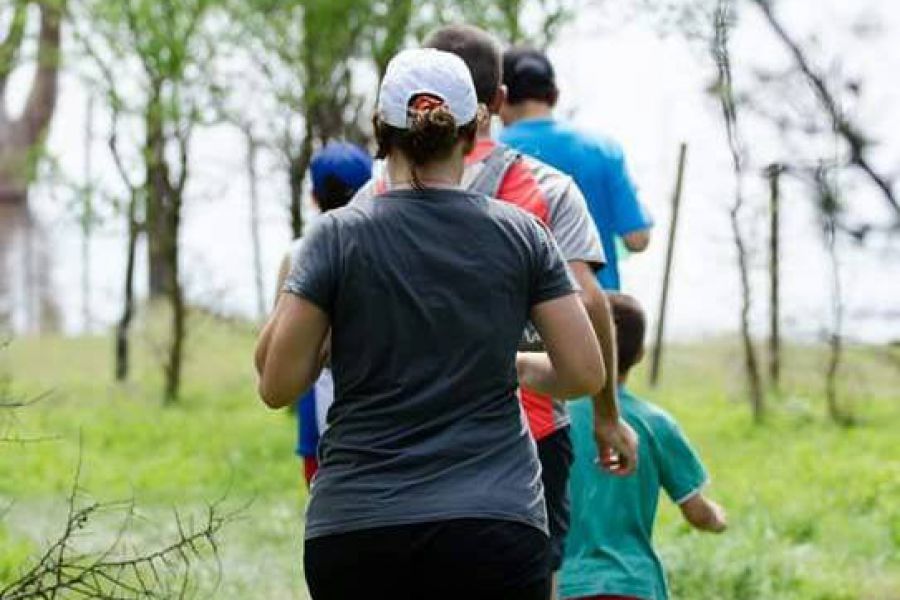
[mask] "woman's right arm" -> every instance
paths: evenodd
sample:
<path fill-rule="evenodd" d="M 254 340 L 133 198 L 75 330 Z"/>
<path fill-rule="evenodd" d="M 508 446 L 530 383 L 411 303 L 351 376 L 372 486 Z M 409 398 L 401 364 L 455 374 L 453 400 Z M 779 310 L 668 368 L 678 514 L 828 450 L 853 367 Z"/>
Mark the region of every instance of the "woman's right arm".
<path fill-rule="evenodd" d="M 588 316 L 577 294 L 573 293 L 537 304 L 531 309 L 531 319 L 543 339 L 546 353 L 519 353 L 516 358 L 520 384 L 533 390 L 559 398 L 569 398 L 597 393 L 605 385 L 606 371 L 597 339 Z"/>
<path fill-rule="evenodd" d="M 274 409 L 290 405 L 314 383 L 322 368 L 321 351 L 322 345 L 330 326 L 328 315 L 312 302 L 290 293 L 282 293 L 278 301 L 274 313 L 260 335 L 256 351 L 256 366 L 260 377 L 258 389 L 261 398 L 265 404 Z"/>
<path fill-rule="evenodd" d="M 259 396 L 270 408 L 280 408 L 291 404 L 311 386 L 320 373 L 323 363 L 322 346 L 330 327 L 330 319 L 326 308 L 332 305 L 336 285 L 339 250 L 336 243 L 335 222 L 323 217 L 308 233 L 301 244 L 294 250 L 291 260 L 282 263 L 282 272 L 287 265 L 291 268 L 281 287 L 274 311 L 259 337 L 255 355 L 255 363 L 259 377 Z"/>

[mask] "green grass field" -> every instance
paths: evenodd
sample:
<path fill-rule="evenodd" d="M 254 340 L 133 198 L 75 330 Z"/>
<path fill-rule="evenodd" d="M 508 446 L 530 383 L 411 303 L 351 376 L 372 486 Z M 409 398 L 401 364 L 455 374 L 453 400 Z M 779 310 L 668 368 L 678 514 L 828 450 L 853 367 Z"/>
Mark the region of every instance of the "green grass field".
<path fill-rule="evenodd" d="M 138 547 L 152 547 L 174 533 L 173 508 L 196 517 L 208 503 L 224 496 L 229 507 L 249 506 L 222 531 L 220 569 L 206 564 L 199 575 L 200 586 L 211 587 L 217 572 L 222 576 L 214 598 L 307 598 L 302 582 L 302 512 L 305 501 L 293 448 L 295 427 L 292 418 L 266 410 L 256 399 L 251 369 L 252 331 L 247 325 L 220 323 L 197 317 L 190 342 L 183 398 L 178 406 L 162 407 L 158 401 L 160 385 L 153 340 L 138 332 L 138 354 L 130 384 L 111 385 L 111 339 L 102 337 L 68 339 L 52 337 L 15 340 L 0 356 L 0 373 L 10 376 L 12 392 L 27 396 L 50 390 L 52 396 L 14 414 L 0 415 L 0 436 L 54 436 L 43 443 L 0 443 L 0 588 L 20 571 L 63 525 L 66 497 L 81 455 L 81 488 L 100 501 L 135 500 L 137 517 L 127 540 Z M 669 571 L 674 597 L 685 600 L 770 599 L 900 599 L 900 369 L 877 348 L 851 348 L 841 376 L 841 397 L 858 419 L 857 426 L 844 430 L 825 421 L 821 378 L 825 356 L 812 348 L 790 348 L 785 359 L 786 380 L 779 395 L 770 397 L 772 412 L 765 427 L 751 425 L 748 408 L 742 401 L 737 349 L 726 341 L 667 348 L 662 387 L 648 394 L 642 371 L 635 374 L 634 388 L 659 402 L 678 417 L 700 451 L 713 475 L 712 495 L 728 509 L 732 529 L 721 537 L 690 533 L 671 506 L 664 506 L 657 538 Z M 114 513 L 91 523 L 84 544 L 101 544 L 112 537 L 119 521 Z"/>

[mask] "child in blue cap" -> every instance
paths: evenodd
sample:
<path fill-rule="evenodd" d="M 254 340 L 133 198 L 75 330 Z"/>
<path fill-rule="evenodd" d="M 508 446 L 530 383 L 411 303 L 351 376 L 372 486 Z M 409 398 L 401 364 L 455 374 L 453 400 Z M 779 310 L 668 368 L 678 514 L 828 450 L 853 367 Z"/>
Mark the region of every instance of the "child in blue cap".
<path fill-rule="evenodd" d="M 341 141 L 331 141 L 314 153 L 310 163 L 310 176 L 312 184 L 312 200 L 322 213 L 339 208 L 347 204 L 361 187 L 370 179 L 372 171 L 372 158 L 365 150 L 354 144 Z M 298 437 L 296 452 L 303 461 L 303 473 L 308 486 L 311 482 L 318 468 L 317 451 L 320 436 L 327 425 L 327 411 L 334 399 L 333 382 L 330 369 L 325 368 L 313 388 L 299 398 L 297 411 Z M 277 292 L 280 293 L 285 279 L 291 268 L 293 250 L 284 257 L 279 271 Z"/>

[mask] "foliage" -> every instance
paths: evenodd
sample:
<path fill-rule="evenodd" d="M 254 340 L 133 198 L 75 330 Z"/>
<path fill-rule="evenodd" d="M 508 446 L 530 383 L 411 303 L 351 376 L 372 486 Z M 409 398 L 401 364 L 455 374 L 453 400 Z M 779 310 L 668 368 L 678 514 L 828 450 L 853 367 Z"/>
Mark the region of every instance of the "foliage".
<path fill-rule="evenodd" d="M 128 266 L 125 276 L 126 299 L 117 349 L 117 377 L 124 377 L 127 351 L 127 329 L 132 311 L 131 292 L 136 237 L 140 232 L 146 236 L 149 256 L 149 279 L 151 296 L 168 298 L 171 313 L 171 325 L 163 369 L 166 376 L 165 399 L 172 402 L 179 396 L 185 335 L 186 309 L 179 270 L 180 256 L 179 234 L 190 168 L 190 143 L 195 129 L 209 118 L 208 110 L 218 90 L 210 71 L 215 51 L 208 15 L 215 4 L 214 0 L 128 0 L 120 3 L 103 0 L 81 0 L 73 11 L 76 36 L 84 53 L 90 58 L 90 73 L 114 115 L 108 145 L 123 183 L 128 191 Z M 133 116 L 141 126 L 140 153 L 132 153 L 137 167 L 128 167 L 119 142 L 119 121 L 123 114 Z M 122 81 L 129 81 L 134 87 L 123 92 Z M 136 80 L 131 68 L 137 66 L 139 75 Z M 140 171 L 137 180 L 129 173 Z"/>
<path fill-rule="evenodd" d="M 428 19 L 421 19 L 416 23 L 419 37 L 427 33 L 427 29 L 441 24 L 462 21 L 478 25 L 493 33 L 505 44 L 524 44 L 545 49 L 557 38 L 562 27 L 572 20 L 580 8 L 584 8 L 586 4 L 583 0 L 495 0 L 488 2 L 474 0 L 437 0 L 431 3 L 433 12 Z"/>
<path fill-rule="evenodd" d="M 29 186 L 35 178 L 44 150 L 44 139 L 56 106 L 58 81 L 63 55 L 61 44 L 62 30 L 62 15 L 65 9 L 65 0 L 14 0 L 0 11 L 0 202 L 25 203 Z M 20 116 L 9 115 L 7 108 L 7 89 L 11 76 L 18 67 L 35 65 L 25 105 Z M 34 57 L 27 56 L 23 49 L 28 38 L 29 10 L 32 6 L 39 15 L 36 39 L 37 50 Z"/>
<path fill-rule="evenodd" d="M 129 538 L 134 521 L 138 518 L 134 502 L 106 502 L 88 499 L 81 485 L 81 459 L 79 438 L 79 458 L 67 497 L 63 529 L 49 542 L 42 544 L 11 538 L 4 525 L 11 508 L 7 505 L 0 514 L 0 537 L 10 549 L 7 558 L 16 562 L 0 561 L 0 600 L 25 600 L 35 598 L 127 598 L 189 597 L 196 591 L 195 572 L 209 560 L 218 556 L 217 538 L 221 530 L 239 512 L 225 513 L 221 501 L 208 505 L 202 518 L 185 520 L 181 512 L 175 511 L 176 532 L 164 544 L 152 550 L 143 549 Z M 5 377 L 0 383 L 0 418 L 19 424 L 15 417 L 18 412 L 35 407 L 47 395 L 40 395 L 28 400 L 17 399 L 10 390 L 9 378 Z M 119 516 L 120 522 L 110 541 L 106 542 L 92 534 L 97 521 Z M 50 443 L 50 439 L 4 435 L 0 442 L 6 444 L 1 450 L 7 459 L 15 446 L 21 447 L 30 442 Z M 41 444 L 28 446 L 37 451 Z"/>

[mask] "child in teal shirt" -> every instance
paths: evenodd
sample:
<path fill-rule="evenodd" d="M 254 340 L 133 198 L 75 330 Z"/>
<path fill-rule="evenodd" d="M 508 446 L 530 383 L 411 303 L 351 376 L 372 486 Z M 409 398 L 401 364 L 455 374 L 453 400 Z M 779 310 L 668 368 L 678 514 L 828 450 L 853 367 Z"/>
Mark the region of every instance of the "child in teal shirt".
<path fill-rule="evenodd" d="M 620 381 L 619 399 L 621 415 L 637 432 L 640 440 L 637 469 L 631 477 L 616 477 L 597 468 L 597 453 L 592 434 L 593 415 L 590 401 L 586 399 L 569 402 L 574 459 L 569 486 L 572 518 L 561 574 L 561 597 L 567 599 L 622 599 L 663 600 L 668 597 L 666 580 L 662 564 L 652 545 L 652 533 L 661 488 L 678 505 L 685 519 L 698 530 L 720 532 L 727 526 L 723 509 L 703 495 L 703 489 L 708 480 L 704 466 L 674 419 L 665 411 L 632 395 L 624 386 L 630 369 L 642 359 L 645 322 L 643 311 L 633 298 L 620 294 L 609 294 L 613 315 L 616 324 Z"/>

